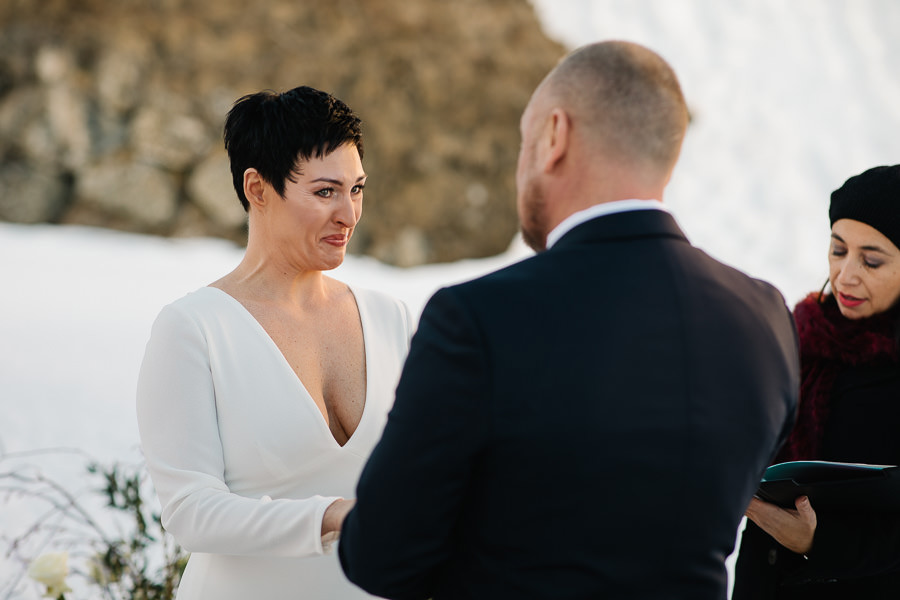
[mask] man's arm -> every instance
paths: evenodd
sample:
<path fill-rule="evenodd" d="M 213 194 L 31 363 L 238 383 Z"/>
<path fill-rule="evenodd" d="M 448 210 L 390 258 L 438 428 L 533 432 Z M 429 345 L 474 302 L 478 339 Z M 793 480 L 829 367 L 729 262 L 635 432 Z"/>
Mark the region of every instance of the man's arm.
<path fill-rule="evenodd" d="M 473 464 L 486 439 L 489 425 L 485 402 L 489 384 L 481 332 L 453 289 L 444 289 L 435 294 L 425 308 L 397 389 L 396 399 L 383 435 L 363 470 L 357 490 L 357 503 L 344 522 L 339 549 L 341 564 L 348 578 L 370 593 L 389 598 L 430 598 L 441 569 L 452 553 L 452 536 L 463 504 Z"/>

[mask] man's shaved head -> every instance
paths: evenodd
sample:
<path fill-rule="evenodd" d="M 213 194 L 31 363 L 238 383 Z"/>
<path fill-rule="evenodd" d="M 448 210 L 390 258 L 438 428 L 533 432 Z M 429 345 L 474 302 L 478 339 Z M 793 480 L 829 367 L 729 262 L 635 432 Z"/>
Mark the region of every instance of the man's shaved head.
<path fill-rule="evenodd" d="M 548 101 L 565 109 L 573 122 L 573 127 L 586 141 L 611 158 L 627 161 L 649 173 L 670 173 L 678 157 L 689 117 L 687 107 L 676 76 L 669 65 L 656 53 L 640 45 L 619 41 L 608 41 L 585 46 L 567 55 L 542 83 Z"/>

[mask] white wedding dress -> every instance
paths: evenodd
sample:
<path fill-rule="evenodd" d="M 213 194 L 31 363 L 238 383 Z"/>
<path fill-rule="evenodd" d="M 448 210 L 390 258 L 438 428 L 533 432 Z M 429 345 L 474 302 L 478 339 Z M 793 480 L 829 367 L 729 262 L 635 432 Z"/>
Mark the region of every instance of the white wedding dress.
<path fill-rule="evenodd" d="M 367 457 L 381 434 L 411 338 L 412 322 L 404 304 L 374 291 L 353 289 L 363 329 L 367 377 L 366 402 L 359 426 L 345 446 L 338 445 L 317 406 L 268 333 L 238 301 L 217 288 L 205 287 L 163 308 L 154 324 L 139 376 L 137 395 L 138 424 L 147 465 L 162 505 L 162 524 L 184 548 L 192 553 L 178 592 L 177 600 L 346 599 L 370 597 L 345 579 L 335 553 L 327 554 L 320 536 L 322 517 L 327 506 L 337 497 L 355 498 L 355 485 Z"/>

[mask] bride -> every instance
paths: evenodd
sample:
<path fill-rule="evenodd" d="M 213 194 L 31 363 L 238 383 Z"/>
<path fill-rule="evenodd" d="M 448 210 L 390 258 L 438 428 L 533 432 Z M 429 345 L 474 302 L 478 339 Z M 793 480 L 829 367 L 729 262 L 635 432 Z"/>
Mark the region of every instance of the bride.
<path fill-rule="evenodd" d="M 363 169 L 360 120 L 340 99 L 305 86 L 282 93 L 262 92 L 239 99 L 226 117 L 225 138 L 235 190 L 249 217 L 249 236 L 245 255 L 234 271 L 163 308 L 153 326 L 138 380 L 137 409 L 143 452 L 162 506 L 162 524 L 191 555 L 178 591 L 179 600 L 268 598 L 350 598 L 367 596 L 344 579 L 335 556 L 328 555 L 365 460 L 379 438 L 408 347 L 412 325 L 405 305 L 383 294 L 346 285 L 323 274 L 341 264 L 361 212 L 366 175 Z"/>

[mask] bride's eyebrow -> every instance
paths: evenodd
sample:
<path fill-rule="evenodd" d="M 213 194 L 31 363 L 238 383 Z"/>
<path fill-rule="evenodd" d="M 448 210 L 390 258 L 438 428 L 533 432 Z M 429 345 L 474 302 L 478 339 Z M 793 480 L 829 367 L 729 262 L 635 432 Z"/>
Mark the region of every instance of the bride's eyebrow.
<path fill-rule="evenodd" d="M 310 181 L 313 183 L 321 182 L 330 183 L 336 185 L 343 185 L 343 180 L 327 177 L 320 177 Z M 356 184 L 367 179 L 367 175 L 362 175 L 356 179 Z"/>

